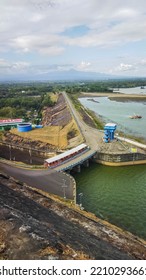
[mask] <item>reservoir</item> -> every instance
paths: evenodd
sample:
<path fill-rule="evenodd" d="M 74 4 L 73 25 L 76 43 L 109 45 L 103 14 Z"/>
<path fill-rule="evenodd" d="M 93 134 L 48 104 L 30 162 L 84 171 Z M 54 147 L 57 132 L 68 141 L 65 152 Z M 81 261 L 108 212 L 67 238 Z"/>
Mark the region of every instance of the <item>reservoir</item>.
<path fill-rule="evenodd" d="M 94 102 L 90 100 L 92 98 L 79 98 L 79 100 L 84 107 L 89 109 L 95 112 L 96 114 L 101 116 L 105 122 L 113 122 L 117 124 L 117 129 L 124 132 L 124 133 L 133 135 L 137 137 L 142 137 L 146 138 L 146 103 L 145 101 L 141 102 L 121 102 L 108 99 L 108 97 L 95 97 L 93 98 L 95 102 Z M 142 119 L 132 119 L 129 117 L 135 114 L 142 115 Z"/>
<path fill-rule="evenodd" d="M 93 213 L 97 216 L 107 221 L 133 233 L 138 236 L 146 240 L 146 165 L 115 167 L 104 166 L 96 163 L 90 163 L 89 168 L 82 167 L 81 173 L 76 173 L 73 175 L 77 184 L 77 202 L 82 204 L 86 211 L 89 211 Z M 126 134 L 130 134 L 146 138 L 146 104 L 138 102 L 121 102 L 111 101 L 106 97 L 94 97 L 94 100 L 98 101 L 99 103 L 87 100 L 90 98 L 79 98 L 80 102 L 87 108 L 102 116 L 104 120 L 108 122 L 111 121 L 117 124 L 119 130 L 123 130 Z M 142 115 L 142 119 L 133 120 L 128 117 L 134 113 Z M 84 195 L 79 195 L 81 193 Z"/>
<path fill-rule="evenodd" d="M 142 238 L 146 239 L 146 165 L 133 166 L 117 167 L 112 167 L 100 165 L 101 164 L 91 163 L 89 168 L 82 167 L 81 173 L 76 173 L 73 175 L 76 181 L 77 185 L 77 202 L 82 204 L 86 211 L 90 211 L 100 218 L 101 218 L 124 229 L 129 231 Z M 82 196 L 78 195 L 82 192 Z"/>

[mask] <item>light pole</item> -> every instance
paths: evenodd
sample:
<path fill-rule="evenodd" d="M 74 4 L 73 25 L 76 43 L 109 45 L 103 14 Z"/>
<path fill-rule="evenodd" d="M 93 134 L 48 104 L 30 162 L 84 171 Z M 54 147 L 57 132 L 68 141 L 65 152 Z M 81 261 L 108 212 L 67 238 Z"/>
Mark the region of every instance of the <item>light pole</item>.
<path fill-rule="evenodd" d="M 84 210 L 84 207 L 82 207 L 82 201 L 83 193 L 79 193 L 79 201 L 80 199 L 79 204 L 81 210 Z"/>
<path fill-rule="evenodd" d="M 66 181 L 67 180 L 63 179 L 63 186 L 62 184 L 63 192 L 63 196 L 65 200 L 66 198 L 66 187 L 67 189 Z"/>
<path fill-rule="evenodd" d="M 31 143 L 29 143 L 29 150 L 30 160 L 30 164 L 32 164 L 32 156 Z"/>
<path fill-rule="evenodd" d="M 11 143 L 9 146 L 10 157 L 10 161 L 12 157 L 11 152 Z"/>

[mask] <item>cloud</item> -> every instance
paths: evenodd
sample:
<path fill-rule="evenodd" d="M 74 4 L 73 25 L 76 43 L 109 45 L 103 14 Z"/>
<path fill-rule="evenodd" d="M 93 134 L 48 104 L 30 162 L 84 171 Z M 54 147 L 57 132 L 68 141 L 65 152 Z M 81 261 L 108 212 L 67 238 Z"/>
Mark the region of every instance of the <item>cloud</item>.
<path fill-rule="evenodd" d="M 118 69 L 114 71 L 128 72 L 141 67 L 144 69 L 145 62 L 140 65 L 136 65 L 136 58 L 133 58 L 133 61 L 128 60 L 130 50 L 126 51 L 127 55 L 127 60 L 123 58 L 116 63 L 114 56 L 114 51 L 112 57 L 108 57 L 109 51 L 123 47 L 140 42 L 146 41 L 146 1 L 142 0 L 137 1 L 133 0 L 109 0 L 79 0 L 10 0 L 1 0 L 0 3 L 0 53 L 5 53 L 5 57 L 8 56 L 13 63 L 20 61 L 30 61 L 30 65 L 35 65 L 38 60 L 41 65 L 41 60 L 46 64 L 51 65 L 58 64 L 61 70 L 61 65 L 70 64 L 74 65 L 74 68 L 83 71 L 96 69 L 95 61 L 101 55 L 107 51 L 107 56 L 109 60 L 114 60 L 113 67 L 107 65 L 106 59 L 103 56 L 104 64 L 97 65 L 98 70 L 106 68 Z M 135 57 L 138 55 L 135 49 Z M 144 46 L 142 46 L 143 53 L 144 55 Z M 93 50 L 95 58 L 92 57 Z M 145 60 L 146 55 L 141 59 Z M 118 56 L 118 51 L 115 55 Z"/>
<path fill-rule="evenodd" d="M 116 69 L 118 71 L 123 71 L 121 72 L 125 71 L 134 70 L 135 68 L 135 66 L 134 65 L 121 63 Z"/>
<path fill-rule="evenodd" d="M 90 69 L 91 63 L 89 62 L 82 61 L 79 65 L 75 66 L 75 69 L 82 71 L 89 71 Z"/>
<path fill-rule="evenodd" d="M 111 73 L 112 74 L 123 74 L 127 73 L 129 75 L 133 75 L 144 76 L 144 74 L 146 71 L 146 60 L 142 59 L 142 60 L 133 61 L 133 63 L 132 64 L 128 63 L 121 63 L 118 65 L 107 70 L 107 72 Z"/>
<path fill-rule="evenodd" d="M 4 59 L 0 59 L 0 69 L 9 67 L 10 64 L 5 60 Z"/>
<path fill-rule="evenodd" d="M 30 63 L 25 61 L 21 61 L 13 62 L 7 60 L 1 59 L 0 60 L 0 73 L 2 73 L 2 75 L 4 70 L 6 72 L 4 73 L 13 74 L 19 73 L 17 74 L 23 73 L 28 71 L 29 68 L 30 70 Z"/>
<path fill-rule="evenodd" d="M 122 2 L 113 0 L 109 1 L 105 0 L 104 3 L 98 0 L 93 0 L 89 1 L 85 0 L 80 0 L 80 4 L 77 0 L 48 1 L 50 0 L 12 0 L 11 2 L 7 0 L 2 0 L 0 6 L 0 12 L 1 24 L 0 28 L 1 32 L 1 43 L 8 49 L 15 45 L 16 49 L 22 48 L 23 51 L 33 50 L 42 52 L 42 45 L 44 45 L 44 49 L 46 49 L 48 43 L 54 46 L 54 38 L 56 37 L 59 44 L 59 48 L 63 48 L 67 45 L 71 45 L 83 47 L 106 46 L 110 46 L 127 42 L 141 40 L 146 37 L 146 14 L 143 12 L 146 5 L 145 1 L 141 0 L 141 4 L 135 1 L 129 1 L 129 4 L 124 0 Z M 62 36 L 61 33 L 70 28 L 80 26 L 88 26 L 87 33 L 76 40 L 76 38 L 71 38 L 66 36 Z M 47 52 L 43 52 L 49 55 L 53 52 Z M 54 53 L 59 54 L 59 49 Z M 37 41 L 33 39 L 38 37 Z M 35 42 L 37 43 L 37 47 L 35 46 Z"/>
<path fill-rule="evenodd" d="M 57 55 L 63 52 L 64 50 L 64 48 L 60 46 L 60 37 L 56 35 L 50 34 L 51 35 L 46 35 L 46 34 L 41 36 L 41 41 L 39 35 L 32 35 L 34 34 L 27 36 L 20 36 L 12 40 L 11 41 L 10 43 L 11 47 L 18 51 L 25 52 L 34 52 L 32 51 L 38 52 L 41 54 L 52 55 Z"/>
<path fill-rule="evenodd" d="M 0 59 L 0 72 L 2 75 L 5 71 L 5 73 L 14 75 L 17 74 L 26 74 L 34 76 L 46 74 L 51 72 L 66 71 L 67 71 L 73 68 L 75 66 L 72 64 L 50 64 L 50 66 L 47 62 L 47 64 L 36 64 L 38 63 L 32 64 L 27 61 L 9 61 L 4 59 Z"/>

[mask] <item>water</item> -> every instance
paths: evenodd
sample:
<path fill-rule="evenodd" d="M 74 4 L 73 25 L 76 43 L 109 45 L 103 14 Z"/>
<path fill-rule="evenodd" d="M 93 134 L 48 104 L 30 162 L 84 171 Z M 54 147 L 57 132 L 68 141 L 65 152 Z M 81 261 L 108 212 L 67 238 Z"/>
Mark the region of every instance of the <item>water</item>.
<path fill-rule="evenodd" d="M 94 100 L 100 102 L 98 103 L 87 100 L 90 98 L 80 98 L 79 100 L 84 107 L 88 108 L 93 111 L 97 114 L 101 115 L 105 121 L 106 122 L 112 121 L 113 122 L 117 124 L 117 129 L 122 131 L 127 134 L 133 134 L 134 136 L 146 138 L 146 102 L 119 102 L 108 99 L 108 97 L 99 97 L 95 98 L 94 96 Z M 138 114 L 142 115 L 142 119 L 130 119 L 129 116 L 135 115 L 133 114 Z"/>
<path fill-rule="evenodd" d="M 77 183 L 77 197 L 78 203 L 82 203 L 85 210 L 95 213 L 95 215 L 108 221 L 145 239 L 146 241 L 146 165 L 118 167 L 110 167 L 92 163 L 89 168 L 82 168 L 82 172 L 79 174 L 73 174 Z M 94 111 L 103 117 L 106 122 L 111 121 L 118 124 L 118 129 L 123 130 L 126 134 L 130 133 L 136 136 L 141 136 L 146 138 L 146 104 L 138 102 L 121 102 L 111 101 L 106 97 L 93 98 L 100 103 L 93 102 L 88 100 L 88 98 L 81 98 L 80 101 L 84 106 Z M 129 116 L 134 114 L 134 113 L 142 115 L 142 119 L 130 119 Z M 83 193 L 83 197 L 79 198 L 79 193 Z"/>
<path fill-rule="evenodd" d="M 113 92 L 121 93 L 128 94 L 144 94 L 145 96 L 146 92 L 146 87 L 143 88 L 139 87 L 135 87 L 131 88 L 120 88 L 117 90 L 118 89 L 113 89 Z"/>
<path fill-rule="evenodd" d="M 146 166 L 144 165 L 137 166 L 117 167 L 110 167 L 92 163 L 89 168 L 82 168 L 82 172 L 74 175 L 77 185 L 77 199 L 78 203 L 82 203 L 85 210 L 95 213 L 95 215 L 108 221 L 145 239 L 146 239 Z M 80 200 L 79 193 L 84 193 Z"/>

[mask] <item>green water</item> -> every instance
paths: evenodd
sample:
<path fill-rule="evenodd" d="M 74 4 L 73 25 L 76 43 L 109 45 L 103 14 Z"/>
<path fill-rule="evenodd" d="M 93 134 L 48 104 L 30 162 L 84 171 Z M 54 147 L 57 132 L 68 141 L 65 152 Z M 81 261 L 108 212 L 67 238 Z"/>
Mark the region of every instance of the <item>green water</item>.
<path fill-rule="evenodd" d="M 82 168 L 82 172 L 77 174 L 73 174 L 77 184 L 77 202 L 80 203 L 80 201 L 85 209 L 86 210 L 96 214 L 95 215 L 106 220 L 143 238 L 146 239 L 146 165 L 133 166 L 125 167 L 113 167 L 103 166 L 95 163 L 91 163 L 89 168 Z M 83 193 L 83 195 L 80 199 L 79 193 Z"/>

